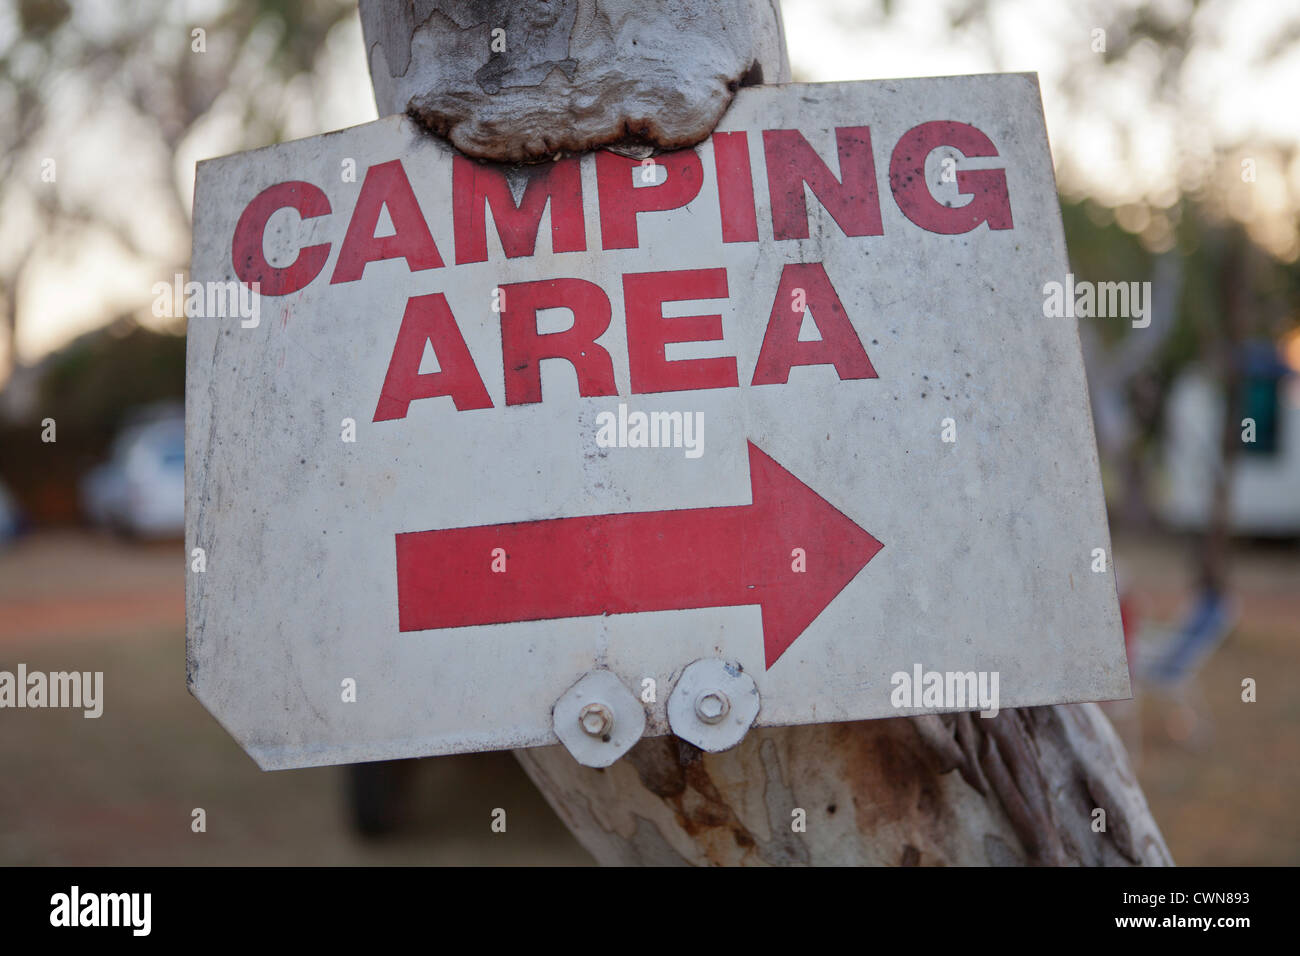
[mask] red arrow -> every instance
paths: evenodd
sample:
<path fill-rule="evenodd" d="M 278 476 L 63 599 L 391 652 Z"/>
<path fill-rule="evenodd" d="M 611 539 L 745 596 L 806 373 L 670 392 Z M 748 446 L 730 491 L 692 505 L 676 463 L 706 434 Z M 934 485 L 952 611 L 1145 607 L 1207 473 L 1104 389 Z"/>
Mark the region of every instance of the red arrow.
<path fill-rule="evenodd" d="M 883 545 L 750 442 L 752 505 L 577 517 L 396 534 L 399 624 L 402 631 L 634 612 L 760 604 L 768 669 Z M 492 551 L 505 549 L 505 572 L 492 571 Z M 796 571 L 795 548 L 804 549 L 806 571 Z"/>

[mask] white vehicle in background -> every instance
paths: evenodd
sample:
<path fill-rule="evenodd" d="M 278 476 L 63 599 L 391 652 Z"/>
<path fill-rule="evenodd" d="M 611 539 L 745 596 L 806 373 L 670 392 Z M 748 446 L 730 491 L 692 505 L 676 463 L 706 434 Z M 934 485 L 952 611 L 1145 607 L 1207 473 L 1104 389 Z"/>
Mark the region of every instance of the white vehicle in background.
<path fill-rule="evenodd" d="M 1229 510 L 1235 533 L 1265 537 L 1300 535 L 1300 373 L 1300 333 L 1296 333 L 1284 360 L 1269 346 L 1243 349 L 1243 380 L 1238 423 L 1243 439 L 1229 487 Z M 1214 378 L 1202 368 L 1190 368 L 1175 381 L 1168 401 L 1164 453 L 1167 488 L 1163 503 L 1163 516 L 1170 525 L 1181 530 L 1202 531 L 1209 523 L 1216 475 L 1222 466 L 1223 400 Z"/>
<path fill-rule="evenodd" d="M 92 522 L 140 538 L 168 538 L 184 536 L 184 416 L 172 414 L 126 427 L 114 441 L 108 462 L 93 469 L 81 481 L 81 496 L 83 509 Z"/>

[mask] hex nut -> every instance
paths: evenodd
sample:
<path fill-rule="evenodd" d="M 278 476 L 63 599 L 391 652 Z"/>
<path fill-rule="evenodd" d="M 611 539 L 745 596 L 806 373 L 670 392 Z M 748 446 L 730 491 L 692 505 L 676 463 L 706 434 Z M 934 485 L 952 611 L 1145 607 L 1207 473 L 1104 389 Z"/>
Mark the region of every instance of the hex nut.
<path fill-rule="evenodd" d="M 605 703 L 595 702 L 585 705 L 579 713 L 579 722 L 585 732 L 592 737 L 602 737 L 611 732 L 614 725 L 613 713 Z"/>
<path fill-rule="evenodd" d="M 559 740 L 579 763 L 585 766 L 600 768 L 609 766 L 630 749 L 644 734 L 646 717 L 643 704 L 619 678 L 608 670 L 601 669 L 588 672 L 558 698 L 552 708 L 552 728 Z"/>
<path fill-rule="evenodd" d="M 760 711 L 760 699 L 756 684 L 737 662 L 711 658 L 694 661 L 684 669 L 667 702 L 667 711 L 670 727 L 675 735 L 707 752 L 722 752 L 735 746 L 744 738 Z"/>
<path fill-rule="evenodd" d="M 695 704 L 695 711 L 700 720 L 708 724 L 715 724 L 724 719 L 730 709 L 730 702 L 725 693 L 716 689 L 710 689 L 700 694 L 697 698 Z"/>

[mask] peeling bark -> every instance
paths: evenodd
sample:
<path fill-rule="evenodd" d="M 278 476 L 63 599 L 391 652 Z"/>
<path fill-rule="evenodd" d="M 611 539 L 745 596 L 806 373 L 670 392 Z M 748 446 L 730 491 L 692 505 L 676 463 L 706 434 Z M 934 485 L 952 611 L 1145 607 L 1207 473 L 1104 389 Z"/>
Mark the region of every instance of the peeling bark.
<path fill-rule="evenodd" d="M 753 730 L 735 750 L 709 755 L 671 736 L 643 740 L 621 761 L 604 771 L 580 767 L 561 746 L 516 751 L 516 756 L 570 830 L 600 863 L 612 865 L 1168 865 L 1173 863 L 1114 731 L 1095 704 L 1005 710 L 991 720 L 964 714 Z M 1093 830 L 1094 809 L 1105 809 L 1106 830 Z M 806 832 L 794 831 L 796 809 L 805 811 Z M 963 733 L 977 742 L 965 747 L 957 740 Z"/>
<path fill-rule="evenodd" d="M 709 135 L 741 85 L 790 81 L 779 8 L 773 0 L 696 3 L 691 0 L 549 0 L 485 0 L 409 0 L 399 3 L 362 0 L 359 8 L 379 114 L 406 113 L 468 155 L 487 160 L 531 163 L 561 154 L 611 146 L 636 157 L 697 144 Z"/>

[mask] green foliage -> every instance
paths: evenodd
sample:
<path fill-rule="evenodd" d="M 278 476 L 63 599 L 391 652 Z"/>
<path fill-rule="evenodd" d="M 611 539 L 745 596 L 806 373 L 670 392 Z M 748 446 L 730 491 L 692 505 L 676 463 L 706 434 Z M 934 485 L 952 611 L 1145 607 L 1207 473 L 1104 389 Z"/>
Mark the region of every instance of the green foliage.
<path fill-rule="evenodd" d="M 149 330 L 124 317 L 104 329 L 82 337 L 52 356 L 40 382 L 38 407 L 43 415 L 77 427 L 113 428 L 122 422 L 128 412 L 135 407 L 165 400 L 184 400 L 185 339 L 182 334 Z"/>

